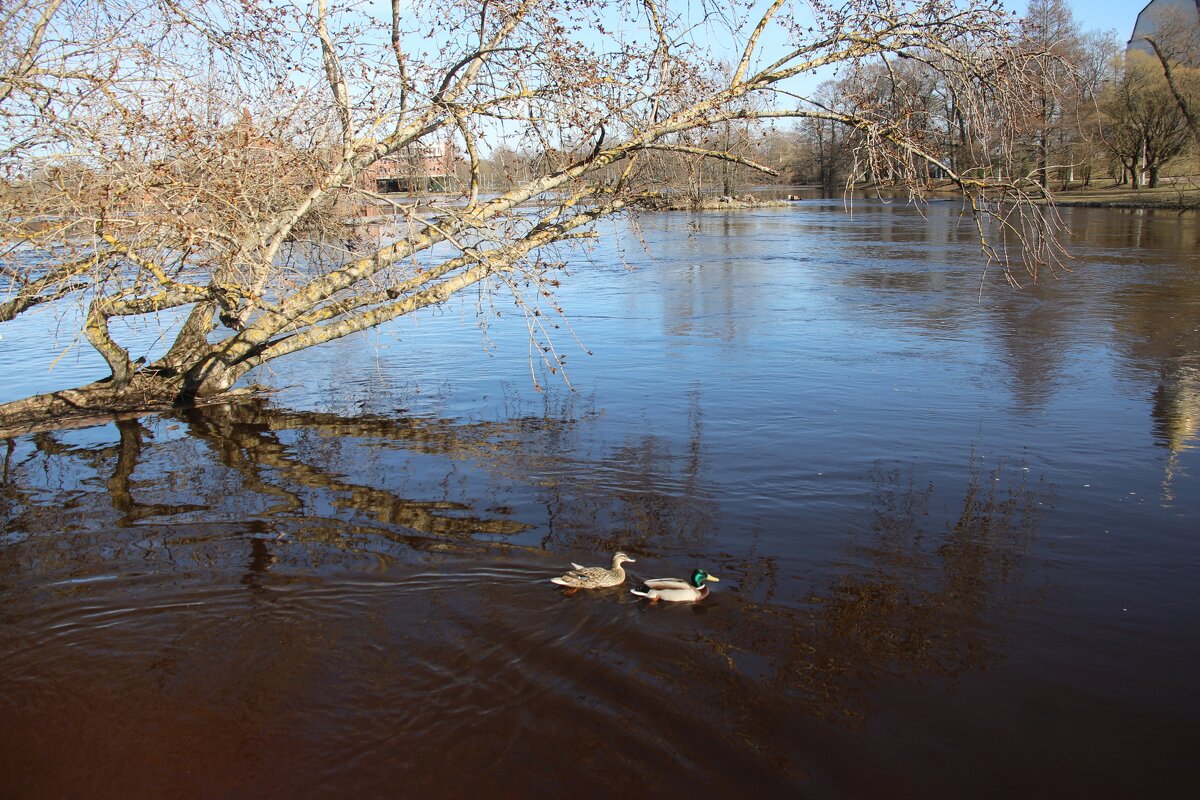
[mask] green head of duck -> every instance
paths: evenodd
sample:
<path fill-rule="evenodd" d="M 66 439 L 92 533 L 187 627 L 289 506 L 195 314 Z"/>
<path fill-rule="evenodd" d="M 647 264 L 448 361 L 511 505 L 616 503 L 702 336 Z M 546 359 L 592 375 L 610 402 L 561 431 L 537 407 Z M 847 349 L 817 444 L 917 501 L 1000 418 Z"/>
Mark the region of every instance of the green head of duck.
<path fill-rule="evenodd" d="M 709 574 L 704 569 L 696 568 L 691 577 L 691 583 L 695 588 L 700 588 L 708 581 L 719 582 L 719 578 Z"/>

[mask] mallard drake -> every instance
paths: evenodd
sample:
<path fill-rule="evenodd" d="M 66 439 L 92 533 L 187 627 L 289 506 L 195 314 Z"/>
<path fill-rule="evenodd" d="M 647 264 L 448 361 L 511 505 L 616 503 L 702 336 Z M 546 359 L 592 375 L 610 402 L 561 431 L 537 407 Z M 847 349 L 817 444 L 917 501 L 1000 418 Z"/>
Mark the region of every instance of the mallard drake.
<path fill-rule="evenodd" d="M 704 569 L 696 568 L 689 579 L 665 578 L 647 580 L 640 588 L 631 590 L 634 595 L 648 598 L 653 601 L 685 602 L 702 600 L 709 595 L 708 581 L 719 581 L 718 577 L 708 574 Z"/>
<path fill-rule="evenodd" d="M 624 552 L 617 552 L 612 559 L 612 565 L 610 569 L 599 567 L 585 567 L 572 562 L 572 570 L 559 577 L 551 578 L 553 583 L 575 589 L 582 588 L 599 588 L 620 585 L 625 581 L 626 573 L 622 566 L 624 562 L 637 563 Z"/>

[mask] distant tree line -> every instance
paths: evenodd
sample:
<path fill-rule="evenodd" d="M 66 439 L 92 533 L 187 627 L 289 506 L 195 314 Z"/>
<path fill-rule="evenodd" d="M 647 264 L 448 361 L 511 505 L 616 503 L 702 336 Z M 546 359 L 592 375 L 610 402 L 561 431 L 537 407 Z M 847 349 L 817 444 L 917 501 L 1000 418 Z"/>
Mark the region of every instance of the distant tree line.
<path fill-rule="evenodd" d="M 914 177 L 927 184 L 939 181 L 947 171 L 987 178 L 1031 178 L 1045 191 L 1089 184 L 1102 177 L 1133 188 L 1157 187 L 1168 163 L 1200 155 L 1196 133 L 1200 99 L 1200 27 L 1174 10 L 1159 12 L 1156 35 L 1137 40 L 1129 50 L 1115 32 L 1084 32 L 1063 0 L 1032 0 L 1021 23 L 1022 36 L 1015 46 L 1052 56 L 1031 63 L 1034 91 L 1025 116 L 1012 131 L 996 130 L 993 121 L 971 112 L 948 79 L 917 54 L 885 60 L 842 79 L 824 82 L 813 96 L 829 113 L 828 117 L 810 116 L 794 124 L 733 121 L 675 141 L 680 149 L 660 152 L 645 164 L 640 177 L 646 185 L 696 198 L 713 194 L 732 195 L 755 184 L 809 185 L 834 194 L 853 184 L 909 186 Z M 525 146 L 506 144 L 492 150 L 486 164 L 486 182 L 495 188 L 530 179 L 580 154 L 548 148 L 540 140 Z M 868 134 L 843 123 L 843 117 L 898 120 L 944 159 L 945 171 L 927 159 L 901 163 L 874 160 Z M 734 158 L 718 161 L 687 151 L 725 152 Z"/>

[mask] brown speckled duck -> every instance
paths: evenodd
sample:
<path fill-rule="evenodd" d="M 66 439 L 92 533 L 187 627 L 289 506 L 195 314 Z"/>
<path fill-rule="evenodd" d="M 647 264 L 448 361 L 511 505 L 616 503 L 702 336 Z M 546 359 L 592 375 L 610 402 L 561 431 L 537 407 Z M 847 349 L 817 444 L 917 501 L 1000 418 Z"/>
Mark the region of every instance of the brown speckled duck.
<path fill-rule="evenodd" d="M 637 563 L 624 552 L 617 552 L 612 559 L 612 565 L 610 569 L 599 567 L 585 567 L 578 564 L 572 563 L 573 570 L 559 577 L 551 578 L 553 583 L 574 589 L 585 588 L 600 588 L 620 585 L 625 581 L 626 573 L 622 566 L 624 562 Z"/>

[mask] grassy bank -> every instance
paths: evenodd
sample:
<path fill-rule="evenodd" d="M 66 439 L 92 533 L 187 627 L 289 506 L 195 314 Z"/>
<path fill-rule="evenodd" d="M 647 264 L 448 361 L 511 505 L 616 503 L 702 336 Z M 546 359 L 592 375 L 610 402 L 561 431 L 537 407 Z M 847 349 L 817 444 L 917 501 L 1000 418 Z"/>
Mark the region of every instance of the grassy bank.
<path fill-rule="evenodd" d="M 1051 184 L 1055 203 L 1061 206 L 1080 206 L 1110 208 L 1141 208 L 1200 209 L 1200 176 L 1190 175 L 1185 177 L 1165 177 L 1155 189 L 1143 188 L 1135 190 L 1127 184 L 1118 185 L 1110 179 L 1094 180 L 1086 187 L 1079 183 L 1070 184 L 1065 189 L 1059 181 Z M 930 187 L 930 196 L 957 196 L 957 191 L 953 184 L 947 182 Z"/>
<path fill-rule="evenodd" d="M 1155 189 L 1143 188 L 1135 191 L 1127 185 L 1119 186 L 1108 183 L 1094 183 L 1089 187 L 1076 186 L 1055 191 L 1055 200 L 1059 205 L 1122 208 L 1154 208 L 1195 209 L 1200 208 L 1200 178 L 1165 179 Z"/>

